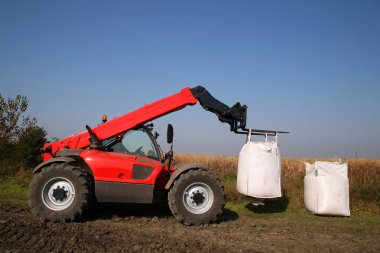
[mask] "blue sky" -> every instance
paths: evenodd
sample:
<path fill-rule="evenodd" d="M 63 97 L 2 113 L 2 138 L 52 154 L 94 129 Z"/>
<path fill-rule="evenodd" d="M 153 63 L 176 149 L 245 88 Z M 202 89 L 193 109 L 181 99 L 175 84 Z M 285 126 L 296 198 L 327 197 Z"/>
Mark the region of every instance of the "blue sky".
<path fill-rule="evenodd" d="M 30 101 L 29 115 L 35 116 L 51 137 L 64 137 L 84 130 L 86 123 L 95 126 L 100 120 L 102 114 L 108 114 L 110 118 L 124 114 L 143 105 L 174 93 L 187 86 L 203 85 L 217 98 L 230 106 L 239 101 L 248 106 L 248 127 L 287 130 L 292 134 L 280 136 L 280 149 L 283 156 L 300 157 L 322 157 L 349 156 L 380 157 L 380 1 L 16 1 L 0 1 L 0 93 L 7 98 L 19 94 L 26 95 Z M 155 121 L 156 127 L 161 133 L 160 141 L 164 143 L 166 123 L 171 122 L 175 128 L 175 151 L 183 153 L 195 153 L 237 155 L 245 139 L 229 132 L 228 125 L 221 124 L 215 116 L 196 105 L 179 111 Z"/>

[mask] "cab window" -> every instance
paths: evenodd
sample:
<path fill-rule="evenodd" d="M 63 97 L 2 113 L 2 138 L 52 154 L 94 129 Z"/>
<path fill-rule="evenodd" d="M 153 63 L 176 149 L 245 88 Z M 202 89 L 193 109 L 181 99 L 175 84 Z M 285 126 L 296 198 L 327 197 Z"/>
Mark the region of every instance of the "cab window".
<path fill-rule="evenodd" d="M 141 129 L 131 130 L 126 132 L 122 140 L 114 145 L 113 144 L 112 148 L 114 152 L 118 152 L 137 155 L 157 160 L 160 160 L 155 146 L 149 134 L 145 128 L 139 128 Z"/>

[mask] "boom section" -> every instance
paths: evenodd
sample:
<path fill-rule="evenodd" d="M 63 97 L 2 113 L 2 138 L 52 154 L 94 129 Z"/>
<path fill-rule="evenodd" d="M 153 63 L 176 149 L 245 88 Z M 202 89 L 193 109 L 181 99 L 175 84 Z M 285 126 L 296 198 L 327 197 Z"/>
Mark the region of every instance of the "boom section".
<path fill-rule="evenodd" d="M 113 119 L 92 129 L 100 141 L 107 139 L 122 133 L 135 127 L 160 117 L 189 105 L 195 105 L 198 101 L 192 93 L 190 88 L 186 87 L 177 93 L 149 104 L 147 104 L 136 110 L 122 116 Z M 51 146 L 52 152 L 54 154 L 59 150 L 64 148 L 81 149 L 88 147 L 90 144 L 90 136 L 88 132 L 84 131 L 53 143 L 48 143 L 44 146 Z"/>

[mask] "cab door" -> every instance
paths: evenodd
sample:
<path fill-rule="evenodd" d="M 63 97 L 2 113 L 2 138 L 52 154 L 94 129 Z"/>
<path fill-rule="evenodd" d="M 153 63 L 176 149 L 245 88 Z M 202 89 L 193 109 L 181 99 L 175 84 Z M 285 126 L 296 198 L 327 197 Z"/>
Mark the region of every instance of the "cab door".
<path fill-rule="evenodd" d="M 164 167 L 160 161 L 161 157 L 158 149 L 149 130 L 142 128 L 126 132 L 121 140 L 110 147 L 105 151 L 89 150 L 83 154 L 85 160 L 92 170 L 94 175 L 95 183 L 95 194 L 99 202 L 115 202 L 138 203 L 152 203 L 154 187 L 156 179 L 160 174 Z"/>

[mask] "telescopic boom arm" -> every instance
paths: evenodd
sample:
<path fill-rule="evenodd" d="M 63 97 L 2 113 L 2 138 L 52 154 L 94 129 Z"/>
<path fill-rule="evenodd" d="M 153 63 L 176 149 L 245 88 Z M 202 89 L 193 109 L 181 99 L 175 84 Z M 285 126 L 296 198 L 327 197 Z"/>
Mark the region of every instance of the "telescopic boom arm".
<path fill-rule="evenodd" d="M 199 102 L 205 110 L 215 113 L 221 122 L 230 124 L 230 130 L 239 134 L 247 134 L 246 124 L 247 106 L 242 105 L 238 102 L 234 106 L 230 107 L 214 98 L 203 86 L 198 86 L 193 88 L 186 87 L 177 93 L 142 107 L 125 115 L 115 118 L 105 123 L 93 128 L 86 126 L 87 131 L 73 135 L 59 141 L 45 144 L 44 148 L 49 150 L 45 153 L 55 154 L 59 150 L 64 148 L 77 149 L 83 149 L 91 145 L 93 147 L 99 147 L 101 141 L 121 134 L 129 130 L 170 113 L 183 108 L 188 105 L 193 105 Z M 251 134 L 267 135 L 286 132 L 263 130 L 257 130 L 253 129 Z"/>

